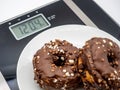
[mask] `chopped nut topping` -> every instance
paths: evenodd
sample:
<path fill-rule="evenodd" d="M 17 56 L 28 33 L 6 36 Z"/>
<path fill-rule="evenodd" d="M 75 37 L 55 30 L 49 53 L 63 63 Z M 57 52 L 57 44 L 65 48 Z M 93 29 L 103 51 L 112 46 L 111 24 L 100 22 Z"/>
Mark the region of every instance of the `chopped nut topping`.
<path fill-rule="evenodd" d="M 40 80 L 40 83 L 43 84 L 43 80 Z"/>
<path fill-rule="evenodd" d="M 118 75 L 117 71 L 115 69 L 114 73 L 117 75 Z"/>
<path fill-rule="evenodd" d="M 94 43 L 98 45 L 99 43 L 100 42 L 96 42 Z"/>
<path fill-rule="evenodd" d="M 108 78 L 109 82 L 111 79 L 112 78 Z"/>
<path fill-rule="evenodd" d="M 100 49 L 100 47 L 97 48 Z"/>
<path fill-rule="evenodd" d="M 66 76 L 70 76 L 70 73 L 68 72 L 65 73 Z"/>
<path fill-rule="evenodd" d="M 48 56 L 50 53 L 47 53 Z"/>
<path fill-rule="evenodd" d="M 39 60 L 37 60 L 36 63 L 39 64 Z"/>
<path fill-rule="evenodd" d="M 70 59 L 69 62 L 71 64 L 75 63 L 74 62 L 74 60 Z"/>
<path fill-rule="evenodd" d="M 74 76 L 74 73 L 71 73 L 71 76 Z"/>
<path fill-rule="evenodd" d="M 106 43 L 106 40 L 103 40 L 103 43 Z"/>
<path fill-rule="evenodd" d="M 66 69 L 63 69 L 64 74 L 66 71 Z"/>
<path fill-rule="evenodd" d="M 79 58 L 78 61 L 78 65 L 82 64 L 83 63 L 81 58 Z"/>
<path fill-rule="evenodd" d="M 98 83 L 101 83 L 102 81 L 102 79 L 98 79 Z"/>
<path fill-rule="evenodd" d="M 110 44 L 108 45 L 113 46 L 113 43 L 111 42 L 108 43 Z"/>
<path fill-rule="evenodd" d="M 101 60 L 102 62 L 106 60 L 104 59 L 103 57 Z"/>
<path fill-rule="evenodd" d="M 64 61 L 66 59 L 63 57 L 61 57 L 61 60 Z"/>
<path fill-rule="evenodd" d="M 107 50 L 104 50 L 105 53 Z"/>
<path fill-rule="evenodd" d="M 75 54 L 77 51 L 74 51 Z"/>
<path fill-rule="evenodd" d="M 36 71 L 36 68 L 34 68 L 34 71 Z"/>
<path fill-rule="evenodd" d="M 50 70 L 53 72 L 56 70 L 52 69 Z"/>
<path fill-rule="evenodd" d="M 56 79 L 54 79 L 53 82 L 55 83 L 59 80 Z"/>
<path fill-rule="evenodd" d="M 43 51 L 44 52 L 46 52 L 45 48 Z"/>
<path fill-rule="evenodd" d="M 55 64 L 51 64 L 52 67 L 55 67 Z"/>
<path fill-rule="evenodd" d="M 102 47 L 105 47 L 105 45 L 102 45 Z"/>
<path fill-rule="evenodd" d="M 112 73 L 111 72 L 110 77 L 114 77 L 114 73 Z"/>
<path fill-rule="evenodd" d="M 90 48 L 89 44 L 88 46 L 87 44 L 87 48 Z"/>
<path fill-rule="evenodd" d="M 64 50 L 62 49 L 59 51 L 62 53 L 64 53 Z"/>
<path fill-rule="evenodd" d="M 41 56 L 37 56 L 37 59 L 41 58 L 39 57 Z"/>
<path fill-rule="evenodd" d="M 118 65 L 119 64 L 118 61 L 115 61 L 115 64 Z"/>
<path fill-rule="evenodd" d="M 79 70 L 79 72 L 83 72 L 83 70 Z"/>
<path fill-rule="evenodd" d="M 86 56 L 89 58 L 91 58 L 91 55 L 89 54 Z"/>
<path fill-rule="evenodd" d="M 117 71 L 120 73 L 120 70 Z"/>
<path fill-rule="evenodd" d="M 118 80 L 120 80 L 120 77 L 118 77 Z"/>

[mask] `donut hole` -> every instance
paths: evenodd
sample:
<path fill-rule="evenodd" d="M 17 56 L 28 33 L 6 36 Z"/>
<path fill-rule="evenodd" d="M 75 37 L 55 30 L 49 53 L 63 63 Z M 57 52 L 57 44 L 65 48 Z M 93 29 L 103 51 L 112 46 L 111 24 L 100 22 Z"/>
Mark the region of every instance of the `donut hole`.
<path fill-rule="evenodd" d="M 109 63 L 112 63 L 114 59 L 113 56 L 109 55 L 107 55 L 107 56 Z"/>
<path fill-rule="evenodd" d="M 55 65 L 58 66 L 64 66 L 65 64 L 65 57 L 63 56 L 56 56 L 57 58 L 53 60 Z"/>
<path fill-rule="evenodd" d="M 110 51 L 107 55 L 108 61 L 113 68 L 115 64 L 114 65 L 115 59 L 115 55 L 111 52 Z"/>

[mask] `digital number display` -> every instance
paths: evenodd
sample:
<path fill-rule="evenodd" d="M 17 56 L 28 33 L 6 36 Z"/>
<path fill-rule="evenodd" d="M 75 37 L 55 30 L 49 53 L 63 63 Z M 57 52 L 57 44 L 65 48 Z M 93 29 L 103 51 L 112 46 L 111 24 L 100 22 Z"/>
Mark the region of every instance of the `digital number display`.
<path fill-rule="evenodd" d="M 35 33 L 44 29 L 51 26 L 47 19 L 42 15 L 44 14 L 39 14 L 37 15 L 22 21 L 11 26 L 9 28 L 12 33 L 17 40 L 23 39 L 24 38 Z"/>

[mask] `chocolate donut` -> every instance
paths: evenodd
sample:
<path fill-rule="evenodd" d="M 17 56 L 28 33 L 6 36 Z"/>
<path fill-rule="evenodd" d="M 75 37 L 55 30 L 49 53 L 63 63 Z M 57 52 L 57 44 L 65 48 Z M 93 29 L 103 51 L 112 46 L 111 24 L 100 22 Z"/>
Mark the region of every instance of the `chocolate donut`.
<path fill-rule="evenodd" d="M 76 47 L 72 45 L 72 44 L 65 40 L 61 41 L 62 40 L 57 40 L 53 41 L 49 41 L 51 42 L 45 44 L 42 48 L 38 50 L 34 56 L 33 60 L 33 64 L 35 76 L 35 79 L 42 89 L 43 88 L 44 88 L 48 90 L 75 90 L 79 85 L 78 80 L 79 82 L 79 77 L 77 70 L 77 64 L 79 53 L 79 49 Z"/>
<path fill-rule="evenodd" d="M 118 45 L 114 42 L 111 40 L 107 38 L 106 38 L 95 37 L 87 41 L 86 42 L 85 46 L 83 46 L 83 48 L 80 52 L 80 56 L 78 62 L 79 73 L 80 73 L 86 90 L 120 90 L 120 49 Z"/>

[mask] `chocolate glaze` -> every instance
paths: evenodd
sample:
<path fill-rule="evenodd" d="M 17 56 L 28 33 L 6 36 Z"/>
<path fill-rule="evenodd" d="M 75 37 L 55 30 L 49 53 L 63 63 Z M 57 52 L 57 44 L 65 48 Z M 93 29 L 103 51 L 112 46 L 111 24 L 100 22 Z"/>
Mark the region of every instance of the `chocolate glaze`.
<path fill-rule="evenodd" d="M 86 90 L 120 90 L 120 49 L 118 45 L 114 42 L 111 40 L 107 38 L 94 37 L 86 42 L 82 49 L 79 49 L 72 44 L 65 40 L 61 41 L 61 40 L 50 41 L 49 43 L 45 43 L 43 47 L 36 52 L 33 59 L 33 64 L 35 76 L 35 78 L 34 78 L 40 86 L 46 90 L 75 90 L 80 87 L 80 88 L 83 87 L 82 85 L 84 85 L 84 88 Z"/>
<path fill-rule="evenodd" d="M 103 38 L 95 37 L 87 41 L 86 42 L 86 43 L 82 50 L 80 51 L 80 55 L 81 55 L 78 61 L 79 63 L 78 62 L 79 70 L 81 77 L 85 86 L 85 89 L 88 90 L 120 90 L 120 49 L 118 45 L 114 42 L 111 40 L 107 38 Z"/>
<path fill-rule="evenodd" d="M 38 50 L 34 56 L 33 60 L 33 64 L 35 76 L 35 79 L 40 86 L 40 87 L 44 88 L 48 90 L 74 90 L 79 86 L 79 82 L 77 81 L 80 81 L 78 72 L 77 71 L 77 64 L 79 53 L 79 49 L 76 47 L 72 45 L 72 44 L 65 40 L 61 41 L 62 40 L 56 40 L 54 41 L 50 41 L 50 42 L 45 44 L 42 48 Z"/>

